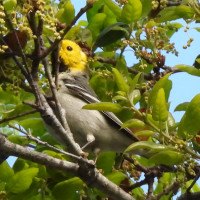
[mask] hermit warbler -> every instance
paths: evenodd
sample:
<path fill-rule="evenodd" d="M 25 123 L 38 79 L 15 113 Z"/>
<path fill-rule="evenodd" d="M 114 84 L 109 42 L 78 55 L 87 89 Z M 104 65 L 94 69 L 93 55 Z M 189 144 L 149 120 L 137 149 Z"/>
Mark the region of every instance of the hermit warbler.
<path fill-rule="evenodd" d="M 107 112 L 101 112 L 94 110 L 88 110 L 82 109 L 83 106 L 90 103 L 100 102 L 97 96 L 91 87 L 89 83 L 87 63 L 87 57 L 81 49 L 75 42 L 67 40 L 63 40 L 60 44 L 59 56 L 61 61 L 64 65 L 66 67 L 66 71 L 62 72 L 58 75 L 58 90 L 57 92 L 59 101 L 63 109 L 64 109 L 66 118 L 73 135 L 74 139 L 81 147 L 86 146 L 85 150 L 90 152 L 103 151 L 123 152 L 129 145 L 138 140 L 129 129 L 120 129 L 122 123 L 113 113 Z M 67 145 L 63 141 L 56 132 L 48 128 L 51 135 L 60 143 L 65 146 Z"/>

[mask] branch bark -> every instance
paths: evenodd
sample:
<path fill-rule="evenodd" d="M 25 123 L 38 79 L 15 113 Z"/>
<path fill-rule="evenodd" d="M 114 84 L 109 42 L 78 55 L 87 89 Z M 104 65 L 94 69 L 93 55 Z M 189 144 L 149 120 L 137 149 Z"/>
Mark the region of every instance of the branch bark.
<path fill-rule="evenodd" d="M 15 156 L 41 164 L 42 164 L 53 169 L 60 170 L 64 172 L 68 172 L 72 173 L 80 178 L 91 187 L 95 187 L 116 200 L 134 200 L 134 198 L 129 194 L 124 191 L 119 187 L 110 181 L 106 178 L 88 161 L 84 159 L 78 164 L 70 162 L 57 159 L 45 154 L 37 152 L 32 150 L 13 143 L 7 140 L 4 136 L 0 134 L 0 152 L 5 153 L 5 154 Z"/>

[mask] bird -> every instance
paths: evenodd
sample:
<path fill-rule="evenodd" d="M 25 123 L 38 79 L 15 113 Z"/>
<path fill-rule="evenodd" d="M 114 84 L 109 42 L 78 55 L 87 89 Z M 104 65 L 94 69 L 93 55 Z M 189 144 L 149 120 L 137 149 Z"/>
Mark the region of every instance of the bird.
<path fill-rule="evenodd" d="M 118 153 L 123 153 L 126 148 L 133 143 L 139 141 L 137 137 L 135 137 L 132 131 L 127 128 L 121 129 L 122 122 L 113 114 L 114 113 L 103 111 L 81 109 L 87 104 L 101 102 L 92 88 L 89 83 L 89 73 L 87 57 L 78 44 L 73 41 L 69 40 L 61 40 L 59 48 L 59 57 L 60 61 L 65 68 L 65 70 L 62 69 L 58 76 L 58 84 L 57 97 L 61 106 L 65 112 L 65 116 L 74 138 L 75 142 L 79 144 L 85 151 L 94 153 L 99 152 L 106 151 L 110 151 Z M 61 145 L 68 146 L 64 142 L 54 130 L 47 128 L 54 139 L 58 141 Z"/>

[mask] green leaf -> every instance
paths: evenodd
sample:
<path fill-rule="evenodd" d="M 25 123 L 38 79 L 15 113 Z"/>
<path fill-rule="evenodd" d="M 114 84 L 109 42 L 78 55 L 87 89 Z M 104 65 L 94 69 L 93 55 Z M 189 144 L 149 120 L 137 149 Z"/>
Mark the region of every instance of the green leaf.
<path fill-rule="evenodd" d="M 134 198 L 139 200 L 139 199 L 143 200 L 141 199 L 145 199 L 146 195 L 141 187 L 137 187 L 139 188 L 136 188 L 131 191 L 133 194 L 133 196 Z"/>
<path fill-rule="evenodd" d="M 173 151 L 169 151 L 169 150 L 167 151 L 163 151 L 156 154 L 149 158 L 150 163 L 151 162 L 153 162 L 157 165 L 162 164 L 171 166 L 180 164 L 183 160 L 184 159 L 184 155 L 178 152 Z"/>
<path fill-rule="evenodd" d="M 191 101 L 188 106 L 188 107 L 179 124 L 178 131 L 179 136 L 185 138 L 188 136 L 192 136 L 197 134 L 200 130 L 200 98 L 200 94 L 197 94 Z"/>
<path fill-rule="evenodd" d="M 130 90 L 130 92 L 134 90 L 135 90 L 136 86 L 136 84 L 137 84 L 141 74 L 141 72 L 137 74 L 133 79 L 130 84 L 129 92 Z"/>
<path fill-rule="evenodd" d="M 148 15 L 152 8 L 152 0 L 141 0 L 142 6 L 142 13 L 141 17 L 146 17 Z"/>
<path fill-rule="evenodd" d="M 80 178 L 75 177 L 68 180 L 60 182 L 54 186 L 53 191 L 52 189 L 53 196 L 54 196 L 56 200 L 70 199 L 70 200 L 79 199 L 79 194 L 76 192 L 79 191 L 84 187 L 83 182 Z"/>
<path fill-rule="evenodd" d="M 103 14 L 104 12 L 106 14 L 106 18 L 104 23 L 104 27 L 106 27 L 116 23 L 117 21 L 115 14 L 114 14 L 110 8 L 106 5 L 104 5 Z"/>
<path fill-rule="evenodd" d="M 10 91 L 3 91 L 0 87 L 0 98 L 1 96 L 0 101 L 1 104 L 0 105 L 3 104 L 9 104 L 16 105 L 20 103 L 21 103 L 18 96 L 13 95 Z"/>
<path fill-rule="evenodd" d="M 77 36 L 82 29 L 81 30 L 81 25 L 78 24 L 78 25 L 72 27 L 67 33 L 64 38 L 65 39 L 71 40 L 75 40 Z M 89 29 L 88 31 L 90 32 Z M 86 28 L 85 30 L 87 30 Z"/>
<path fill-rule="evenodd" d="M 152 115 L 153 119 L 157 121 L 162 122 L 166 121 L 168 118 L 168 111 L 166 105 L 165 97 L 165 93 L 163 88 L 160 88 L 158 91 L 157 96 L 153 104 Z"/>
<path fill-rule="evenodd" d="M 2 114 L 6 114 L 11 113 L 15 110 L 16 106 L 17 105 L 11 104 L 0 104 L 0 113 Z"/>
<path fill-rule="evenodd" d="M 129 25 L 126 24 L 121 22 L 117 22 L 117 23 L 111 25 L 105 28 L 98 36 L 95 43 L 95 46 L 99 47 L 103 47 L 111 44 L 122 38 L 127 38 L 129 35 L 130 29 Z"/>
<path fill-rule="evenodd" d="M 200 27 L 194 27 L 194 29 L 198 31 L 199 33 L 200 31 Z"/>
<path fill-rule="evenodd" d="M 185 19 L 191 19 L 195 13 L 194 9 L 185 5 L 182 5 L 178 6 L 174 6 L 168 7 L 161 11 L 158 15 L 159 16 L 161 16 L 155 21 L 162 23 L 160 22 L 165 22 L 178 19 L 182 18 Z"/>
<path fill-rule="evenodd" d="M 27 169 L 28 167 L 27 161 L 23 159 L 19 158 L 18 157 L 13 166 L 13 169 L 15 173 L 20 171 L 24 169 Z"/>
<path fill-rule="evenodd" d="M 163 192 L 163 188 L 166 188 L 171 185 L 171 182 L 172 184 L 175 180 L 175 178 L 173 174 L 171 173 L 164 173 L 163 172 L 162 177 L 159 178 L 158 184 L 156 184 L 156 187 L 154 191 L 154 195 L 159 194 L 162 192 Z M 169 194 L 163 196 L 163 197 L 160 198 L 160 200 L 169 200 L 171 197 L 171 192 L 167 193 Z"/>
<path fill-rule="evenodd" d="M 102 12 L 102 10 L 104 6 L 104 0 L 99 0 L 94 3 L 92 8 L 88 10 L 86 14 L 87 14 L 87 19 L 89 23 L 90 23 L 90 22 L 96 14 Z"/>
<path fill-rule="evenodd" d="M 127 98 L 125 96 L 119 95 L 117 95 L 113 97 L 112 100 L 115 101 L 127 101 Z"/>
<path fill-rule="evenodd" d="M 124 174 L 124 173 L 116 171 L 113 172 L 105 176 L 109 179 L 109 180 L 118 185 L 126 178 L 128 177 Z"/>
<path fill-rule="evenodd" d="M 102 169 L 105 174 L 111 172 L 114 164 L 115 162 L 116 153 L 114 152 L 101 152 L 98 157 L 97 160 L 96 165 L 98 169 Z"/>
<path fill-rule="evenodd" d="M 151 122 L 150 123 L 154 124 L 157 128 L 161 128 L 161 130 L 166 130 L 166 123 L 164 122 L 161 123 L 157 121 L 153 120 L 152 116 L 151 114 L 147 114 L 147 120 Z M 167 125 L 170 130 L 174 130 L 174 129 L 176 126 L 175 120 L 170 112 L 168 112 L 168 114 Z"/>
<path fill-rule="evenodd" d="M 195 68 L 195 67 L 187 65 L 178 65 L 174 66 L 174 67 L 179 69 L 184 72 L 186 72 L 192 75 L 199 76 L 200 76 L 200 70 Z"/>
<path fill-rule="evenodd" d="M 177 127 L 176 126 L 175 120 L 173 116 L 169 111 L 168 114 L 167 125 L 169 130 L 173 130 Z M 166 128 L 167 127 L 164 127 L 164 131 Z"/>
<path fill-rule="evenodd" d="M 174 112 L 175 111 L 186 111 L 189 105 L 189 102 L 185 102 L 180 104 L 175 108 Z"/>
<path fill-rule="evenodd" d="M 131 119 L 122 124 L 121 128 L 123 129 L 124 128 L 128 127 L 141 128 L 145 126 L 145 123 L 142 121 L 138 119 Z"/>
<path fill-rule="evenodd" d="M 8 191 L 16 194 L 21 193 L 25 191 L 29 188 L 32 183 L 33 179 L 37 174 L 38 172 L 38 168 L 29 168 L 16 173 L 14 176 L 9 179 L 9 181 L 6 186 L 6 190 Z"/>
<path fill-rule="evenodd" d="M 138 73 L 133 79 L 130 84 L 129 92 L 128 93 L 128 97 L 130 102 L 134 102 L 134 99 L 138 97 L 139 94 L 139 100 L 141 96 L 140 94 L 140 90 L 138 94 L 136 91 L 138 90 L 135 90 L 136 86 L 136 85 L 138 82 L 139 78 L 141 74 L 142 73 Z"/>
<path fill-rule="evenodd" d="M 157 144 L 152 142 L 144 141 L 139 141 L 141 142 L 136 142 L 130 145 L 125 151 L 126 152 L 127 152 L 139 149 L 146 149 L 150 150 L 155 153 L 156 152 L 164 151 L 169 150 L 174 150 L 174 148 L 160 144 Z"/>
<path fill-rule="evenodd" d="M 113 68 L 112 70 L 115 80 L 116 83 L 119 89 L 120 90 L 126 92 L 128 92 L 129 88 L 129 87 L 121 74 L 116 68 Z"/>
<path fill-rule="evenodd" d="M 15 8 L 17 4 L 17 1 L 15 0 L 4 0 L 3 3 L 5 9 L 8 13 L 13 11 Z"/>
<path fill-rule="evenodd" d="M 10 167 L 7 162 L 8 161 L 4 161 L 0 166 L 0 173 L 1 171 L 0 176 L 0 180 L 4 182 L 8 182 L 10 178 L 14 175 L 14 172 L 12 168 L 10 168 Z"/>
<path fill-rule="evenodd" d="M 18 135 L 12 135 L 8 137 L 8 140 L 16 144 L 22 145 L 22 146 L 28 143 L 29 143 L 28 139 L 25 137 Z"/>
<path fill-rule="evenodd" d="M 106 98 L 108 97 L 105 95 L 107 90 L 108 90 L 107 86 L 108 82 L 108 80 L 106 80 L 103 76 L 99 74 L 95 74 L 90 80 L 90 84 L 95 92 L 102 101 L 109 101 L 111 100 Z"/>
<path fill-rule="evenodd" d="M 135 131 L 134 136 L 138 137 L 136 136 L 151 136 L 155 134 L 156 133 L 150 130 L 145 130 L 143 131 L 136 132 Z"/>
<path fill-rule="evenodd" d="M 127 67 L 126 61 L 124 57 L 119 57 L 119 59 L 117 54 L 117 62 L 115 67 L 122 75 L 125 79 L 127 79 L 128 82 L 129 74 Z"/>
<path fill-rule="evenodd" d="M 129 101 L 132 102 L 133 102 L 133 104 L 139 103 L 138 102 L 141 98 L 141 94 L 140 90 L 136 89 L 137 90 L 133 90 L 132 93 L 129 93 Z"/>
<path fill-rule="evenodd" d="M 122 108 L 119 104 L 108 102 L 99 102 L 101 103 L 96 103 L 88 104 L 84 106 L 83 105 L 83 109 L 92 110 L 105 111 L 112 112 L 116 113 L 114 112 L 119 112 L 123 109 Z"/>
<path fill-rule="evenodd" d="M 110 9 L 115 15 L 118 19 L 119 18 L 121 14 L 121 8 L 117 5 L 111 0 L 104 0 L 104 2 Z"/>
<path fill-rule="evenodd" d="M 152 106 L 156 100 L 157 96 L 157 94 L 160 88 L 164 88 L 165 94 L 165 98 L 167 101 L 169 94 L 169 93 L 171 89 L 172 83 L 169 79 L 168 81 L 168 77 L 172 74 L 170 73 L 167 74 L 158 81 L 154 86 L 151 92 L 150 93 L 149 99 L 148 102 L 149 100 L 149 105 Z"/>
<path fill-rule="evenodd" d="M 198 55 L 195 60 L 194 64 L 193 65 L 196 69 L 200 69 L 200 55 Z"/>
<path fill-rule="evenodd" d="M 95 41 L 98 36 L 103 28 L 104 23 L 106 16 L 106 14 L 102 13 L 99 13 L 95 14 L 89 23 L 87 28 L 91 31 L 93 37 L 93 41 Z"/>
<path fill-rule="evenodd" d="M 75 10 L 73 5 L 72 5 L 70 0 L 67 0 L 67 1 L 64 6 L 64 8 L 62 8 L 57 12 L 56 16 L 59 20 L 61 23 L 65 23 L 68 24 L 74 19 L 75 15 Z"/>
<path fill-rule="evenodd" d="M 173 23 L 167 23 L 164 27 L 166 28 L 164 30 L 168 38 L 171 38 L 173 34 L 179 30 L 179 29 L 183 27 L 183 25 L 179 23 L 175 22 Z M 167 29 L 167 33 L 166 31 Z"/>
<path fill-rule="evenodd" d="M 46 131 L 44 127 L 44 124 L 41 118 L 27 118 L 29 119 L 25 119 L 19 122 L 19 125 L 23 126 L 23 127 L 27 132 L 30 131 L 31 131 L 31 135 L 32 134 L 35 136 L 39 136 L 43 135 Z"/>
<path fill-rule="evenodd" d="M 200 190 L 200 188 L 196 182 L 191 189 L 190 192 L 192 193 L 199 192 Z M 192 185 L 194 180 L 189 180 L 191 181 L 187 181 L 186 185 L 186 189 L 187 188 L 191 186 L 191 183 Z"/>
<path fill-rule="evenodd" d="M 22 113 L 27 112 L 31 110 L 33 110 L 30 106 L 23 104 L 17 104 L 19 105 L 15 106 L 14 110 L 12 112 L 8 112 L 5 116 L 4 114 L 4 117 L 11 117 Z M 22 121 L 20 120 L 36 117 L 40 117 L 39 113 L 33 113 L 35 114 L 31 114 L 15 119 L 15 121 Z"/>
<path fill-rule="evenodd" d="M 141 16 L 142 12 L 142 5 L 140 1 L 141 0 L 128 0 L 128 3 L 125 4 L 122 10 L 121 15 L 121 20 L 126 23 L 130 24 L 134 22 L 138 21 Z"/>

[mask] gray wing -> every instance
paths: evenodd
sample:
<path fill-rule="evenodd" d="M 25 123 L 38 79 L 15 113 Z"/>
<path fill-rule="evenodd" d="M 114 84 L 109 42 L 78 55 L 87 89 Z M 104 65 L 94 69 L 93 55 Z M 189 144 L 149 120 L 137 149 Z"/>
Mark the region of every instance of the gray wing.
<path fill-rule="evenodd" d="M 75 95 L 81 98 L 87 102 L 88 103 L 96 103 L 100 102 L 100 101 L 97 96 L 92 89 L 87 80 L 85 81 L 80 81 L 69 79 L 65 79 L 64 82 L 66 87 Z M 122 123 L 114 114 L 110 112 L 102 111 L 102 112 L 106 117 L 111 122 L 120 129 L 122 124 Z M 133 133 L 130 129 L 126 128 L 122 129 L 121 128 L 121 132 L 131 139 L 137 142 L 139 139 L 133 135 Z M 79 84 L 80 83 L 82 84 Z"/>

